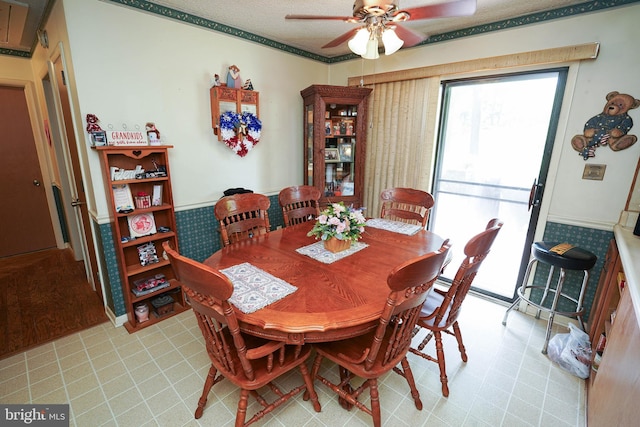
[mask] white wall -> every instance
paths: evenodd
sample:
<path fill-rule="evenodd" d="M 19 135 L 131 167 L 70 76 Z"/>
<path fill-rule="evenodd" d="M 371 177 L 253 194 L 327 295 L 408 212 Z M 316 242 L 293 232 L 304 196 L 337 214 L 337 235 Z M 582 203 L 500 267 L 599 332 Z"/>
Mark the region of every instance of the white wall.
<path fill-rule="evenodd" d="M 69 37 L 68 62 L 72 64 L 72 92 L 77 98 L 76 127 L 84 137 L 84 116 L 89 113 L 97 114 L 103 127 L 142 126 L 149 121 L 155 122 L 166 142 L 175 146 L 171 154 L 175 203 L 179 209 L 213 204 L 226 188 L 242 186 L 271 195 L 285 186 L 302 182 L 302 105 L 299 91 L 313 83 L 346 84 L 348 77 L 598 41 L 602 48 L 597 59 L 572 68 L 558 131 L 543 209 L 549 220 L 605 228 L 615 223 L 625 203 L 640 149 L 640 143 L 622 152 L 613 152 L 607 147 L 598 148 L 594 159 L 585 162 L 569 145 L 570 137 L 581 132 L 585 121 L 602 110 L 607 92 L 615 90 L 640 98 L 640 82 L 635 78 L 640 62 L 636 44 L 640 37 L 640 8 L 638 4 L 405 50 L 374 61 L 355 60 L 330 66 L 222 34 L 99 0 L 62 0 Z M 211 129 L 209 96 L 210 78 L 216 72 L 224 79 L 229 64 L 238 64 L 243 79 L 250 78 L 260 95 L 260 116 L 264 126 L 261 143 L 243 159 L 218 142 Z M 101 222 L 107 221 L 108 213 L 98 158 L 84 142 L 95 199 L 95 212 Z M 581 180 L 585 163 L 605 164 L 607 168 L 604 181 Z M 640 134 L 640 108 L 629 113 L 637 122 L 631 134 Z"/>
<path fill-rule="evenodd" d="M 247 41 L 110 3 L 93 0 L 63 0 L 73 66 L 75 89 L 78 95 L 78 107 L 81 120 L 90 112 L 97 115 L 103 128 L 121 129 L 125 123 L 129 130 L 138 126 L 143 130 L 145 122 L 154 122 L 160 131 L 163 141 L 174 146 L 170 153 L 174 199 L 177 209 L 213 204 L 229 187 L 244 187 L 268 194 L 276 192 L 285 186 L 302 183 L 302 102 L 299 92 L 312 83 L 327 83 L 328 66 Z M 239 66 L 243 80 L 249 78 L 260 95 L 260 118 L 264 126 L 260 142 L 245 158 L 239 157 L 217 139 L 212 130 L 209 94 L 211 78 L 217 72 L 225 82 L 227 67 L 232 64 Z M 89 162 L 94 184 L 97 216 L 103 223 L 108 215 L 98 156 L 89 150 Z"/>
<path fill-rule="evenodd" d="M 586 61 L 571 71 L 555 144 L 543 209 L 552 221 L 611 229 L 624 208 L 640 151 L 640 143 L 620 152 L 613 152 L 607 147 L 597 148 L 596 157 L 585 162 L 570 146 L 570 140 L 576 134 L 581 134 L 585 121 L 603 110 L 606 94 L 613 90 L 640 98 L 640 80 L 637 76 L 640 65 L 638 42 L 640 38 L 640 4 L 633 5 L 507 30 L 420 47 L 402 50 L 392 56 L 373 61 L 357 60 L 331 65 L 330 84 L 345 84 L 349 77 L 392 71 L 571 45 L 600 42 L 600 53 L 596 61 Z M 585 163 L 602 164 L 607 166 L 603 181 L 581 180 Z M 630 134 L 640 135 L 640 108 L 629 112 L 636 123 Z M 522 147 L 523 154 L 522 161 L 526 163 L 526 147 Z M 514 144 L 519 141 L 514 134 Z"/>

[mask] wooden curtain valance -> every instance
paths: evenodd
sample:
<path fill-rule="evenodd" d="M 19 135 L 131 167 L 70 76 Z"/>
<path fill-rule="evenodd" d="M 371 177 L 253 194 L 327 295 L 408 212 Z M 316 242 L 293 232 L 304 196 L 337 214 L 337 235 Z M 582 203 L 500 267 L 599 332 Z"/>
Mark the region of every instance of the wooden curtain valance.
<path fill-rule="evenodd" d="M 590 59 L 596 59 L 599 51 L 599 43 L 595 42 L 584 44 L 540 50 L 457 62 L 416 68 L 362 76 L 348 77 L 348 86 L 367 85 L 425 78 L 443 75 L 450 75 L 507 68 L 536 65 L 562 63 Z"/>

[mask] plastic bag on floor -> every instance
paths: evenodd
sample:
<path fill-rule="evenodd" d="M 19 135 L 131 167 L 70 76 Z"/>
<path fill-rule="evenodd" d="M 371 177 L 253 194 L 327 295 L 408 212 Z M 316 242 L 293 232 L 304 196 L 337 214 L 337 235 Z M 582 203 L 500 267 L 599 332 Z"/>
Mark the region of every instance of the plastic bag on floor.
<path fill-rule="evenodd" d="M 584 379 L 588 378 L 590 373 L 591 359 L 591 345 L 588 335 L 570 322 L 569 326 L 570 332 L 553 336 L 549 342 L 547 353 L 548 357 L 562 368 L 574 375 Z"/>

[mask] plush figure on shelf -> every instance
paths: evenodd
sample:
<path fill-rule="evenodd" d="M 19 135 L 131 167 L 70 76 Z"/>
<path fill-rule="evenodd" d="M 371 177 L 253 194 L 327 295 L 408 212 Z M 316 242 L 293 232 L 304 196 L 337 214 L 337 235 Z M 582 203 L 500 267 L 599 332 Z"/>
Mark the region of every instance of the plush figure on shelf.
<path fill-rule="evenodd" d="M 614 151 L 619 151 L 627 148 L 634 144 L 637 140 L 636 135 L 627 135 L 633 125 L 632 119 L 627 112 L 640 106 L 640 100 L 628 94 L 621 94 L 615 90 L 606 95 L 607 102 L 604 107 L 603 112 L 589 119 L 585 124 L 583 134 L 574 136 L 571 141 L 572 147 L 586 160 L 591 157 L 595 157 L 595 151 L 598 146 L 608 145 Z"/>
<path fill-rule="evenodd" d="M 160 137 L 160 133 L 155 126 L 155 124 L 151 122 L 147 122 L 145 126 L 148 138 L 148 141 L 150 145 L 159 145 L 161 144 Z"/>
<path fill-rule="evenodd" d="M 244 90 L 248 90 L 253 91 L 254 89 L 252 83 L 250 79 L 247 79 L 244 84 L 243 88 Z"/>
<path fill-rule="evenodd" d="M 87 126 L 86 129 L 88 133 L 98 132 L 102 132 L 103 130 L 99 125 L 99 119 L 93 114 L 87 114 L 86 117 Z"/>
<path fill-rule="evenodd" d="M 215 74 L 214 77 L 214 86 L 221 86 L 220 77 L 218 74 Z"/>
<path fill-rule="evenodd" d="M 242 81 L 240 75 L 240 69 L 235 65 L 231 65 L 228 70 L 227 81 L 227 86 L 231 88 L 235 88 L 240 89 L 242 86 Z"/>

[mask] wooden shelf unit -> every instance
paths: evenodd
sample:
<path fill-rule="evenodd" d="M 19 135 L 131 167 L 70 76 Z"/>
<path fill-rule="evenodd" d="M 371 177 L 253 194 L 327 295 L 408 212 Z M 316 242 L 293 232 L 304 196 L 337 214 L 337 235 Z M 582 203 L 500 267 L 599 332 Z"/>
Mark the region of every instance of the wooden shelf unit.
<path fill-rule="evenodd" d="M 227 111 L 232 111 L 237 113 L 241 113 L 246 111 L 252 113 L 259 118 L 259 92 L 248 90 L 232 88 L 225 86 L 212 86 L 210 90 L 211 114 L 214 133 L 221 142 L 222 136 L 219 127 L 221 114 Z"/>
<path fill-rule="evenodd" d="M 180 284 L 176 280 L 169 261 L 163 258 L 162 243 L 168 240 L 174 248 L 178 249 L 178 243 L 168 158 L 168 149 L 173 146 L 101 146 L 93 148 L 100 154 L 105 185 L 113 223 L 113 236 L 121 277 L 127 315 L 126 329 L 131 333 L 149 326 L 188 309 Z M 162 186 L 162 199 L 160 205 L 141 208 L 136 207 L 130 212 L 118 212 L 113 187 L 128 184 L 133 200 L 140 191 L 153 196 L 154 186 Z M 129 218 L 141 214 L 152 214 L 155 222 L 156 232 L 129 240 L 131 236 L 129 225 Z M 134 281 L 153 277 L 157 274 L 163 274 L 169 282 L 170 286 L 142 296 L 136 296 L 132 291 Z M 164 168 L 166 176 L 159 176 L 134 179 L 113 179 L 112 172 L 113 168 L 130 171 L 139 166 L 147 172 L 156 171 L 156 165 L 160 168 Z M 155 314 L 152 300 L 164 294 L 170 295 L 173 299 L 173 310 L 161 316 Z M 158 262 L 142 266 L 138 247 L 151 242 L 156 250 Z M 149 319 L 139 323 L 134 310 L 140 304 L 147 305 L 149 312 Z M 167 227 L 170 231 L 164 232 L 156 231 L 159 227 Z"/>

